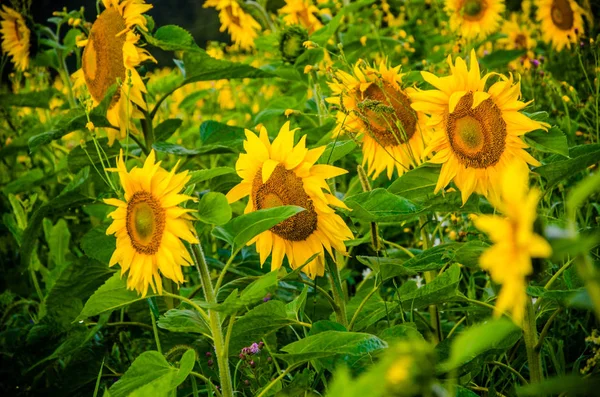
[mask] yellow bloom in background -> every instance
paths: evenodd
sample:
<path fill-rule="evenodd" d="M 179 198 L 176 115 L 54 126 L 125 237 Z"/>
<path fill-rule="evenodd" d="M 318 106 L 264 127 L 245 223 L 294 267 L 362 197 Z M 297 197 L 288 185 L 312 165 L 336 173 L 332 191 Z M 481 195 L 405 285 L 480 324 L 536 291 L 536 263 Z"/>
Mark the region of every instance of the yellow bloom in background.
<path fill-rule="evenodd" d="M 286 5 L 278 11 L 280 15 L 283 15 L 284 22 L 288 25 L 300 25 L 307 29 L 310 34 L 324 26 L 323 25 L 320 20 L 314 15 L 319 13 L 319 9 L 313 4 L 311 0 L 285 0 Z"/>
<path fill-rule="evenodd" d="M 146 110 L 146 104 L 142 95 L 147 90 L 136 68 L 143 62 L 149 60 L 157 62 L 147 51 L 136 46 L 139 38 L 133 31 L 135 26 L 147 31 L 146 20 L 142 14 L 153 7 L 145 3 L 141 0 L 103 0 L 105 10 L 98 16 L 91 29 L 88 39 L 78 44 L 85 46 L 82 57 L 82 68 L 73 74 L 75 80 L 74 88 L 79 89 L 85 86 L 90 94 L 95 106 L 101 102 L 112 85 L 118 82 L 117 90 L 108 108 L 106 117 L 113 126 L 118 127 L 118 131 L 111 129 L 107 130 L 110 146 L 117 136 L 121 139 L 126 137 L 128 126 L 132 132 L 136 132 L 135 127 L 131 122 L 131 118 L 141 118 L 142 114 L 136 106 Z"/>
<path fill-rule="evenodd" d="M 26 25 L 25 19 L 21 14 L 9 7 L 3 5 L 0 11 L 0 17 L 2 20 L 0 23 L 0 35 L 2 35 L 2 45 L 1 43 L 2 52 L 11 56 L 13 64 L 18 71 L 25 71 L 29 65 L 30 37 L 30 30 Z"/>
<path fill-rule="evenodd" d="M 429 162 L 442 164 L 440 175 L 435 189 L 436 193 L 453 181 L 461 192 L 464 204 L 473 192 L 492 198 L 497 195 L 497 188 L 500 184 L 499 177 L 510 163 L 515 162 L 519 164 L 524 172 L 528 172 L 527 164 L 540 165 L 540 163 L 524 150 L 527 146 L 521 136 L 528 132 L 539 129 L 547 129 L 548 125 L 532 120 L 519 112 L 529 104 L 519 100 L 521 95 L 520 82 L 514 83 L 512 75 L 508 77 L 492 72 L 481 77 L 474 49 L 470 55 L 470 71 L 462 58 L 458 57 L 454 65 L 449 55 L 448 60 L 452 74 L 444 77 L 438 77 L 428 72 L 421 72 L 424 79 L 436 89 L 423 91 L 413 94 L 413 108 L 418 111 L 423 111 L 431 116 L 429 123 L 434 129 L 434 135 L 425 153 L 436 152 Z M 486 89 L 486 82 L 490 76 L 499 76 L 499 80 Z"/>
<path fill-rule="evenodd" d="M 496 31 L 499 27 L 502 20 L 502 15 L 505 9 L 505 5 L 504 0 L 446 0 L 445 6 L 446 10 L 450 17 L 450 27 L 453 31 L 458 32 L 465 38 L 474 38 L 476 37 L 483 38 Z"/>
<path fill-rule="evenodd" d="M 519 20 L 524 18 L 520 18 L 516 13 L 512 13 L 510 20 L 505 20 L 500 31 L 508 37 L 500 39 L 497 42 L 507 49 L 526 50 L 530 50 L 534 48 L 537 42 L 532 38 L 533 34 L 533 30 L 528 20 Z"/>
<path fill-rule="evenodd" d="M 363 165 L 368 164 L 368 174 L 376 179 L 381 172 L 386 171 L 390 180 L 395 168 L 401 175 L 411 167 L 423 163 L 425 146 L 430 134 L 427 125 L 427 117 L 411 108 L 412 96 L 416 91 L 412 88 L 402 89 L 401 82 L 400 66 L 392 68 L 387 66 L 385 61 L 381 62 L 378 69 L 366 66 L 360 60 L 354 67 L 353 74 L 337 71 L 333 82 L 329 83 L 333 96 L 325 100 L 341 108 L 337 115 L 337 124 L 334 135 L 345 132 L 355 133 L 363 136 L 362 148 L 363 156 Z"/>
<path fill-rule="evenodd" d="M 507 37 L 498 40 L 498 44 L 504 49 L 517 50 L 526 50 L 525 54 L 517 59 L 510 62 L 509 67 L 513 70 L 523 71 L 531 69 L 532 65 L 537 66 L 540 62 L 535 60 L 535 55 L 533 51 L 536 47 L 536 41 L 533 37 L 535 31 L 530 20 L 523 14 L 512 13 L 510 20 L 505 20 L 502 26 L 501 32 Z"/>
<path fill-rule="evenodd" d="M 135 105 L 145 109 L 146 105 L 142 96 L 146 89 L 135 67 L 145 60 L 154 60 L 148 52 L 135 46 L 140 38 L 132 32 L 136 25 L 146 31 L 146 21 L 142 13 L 152 8 L 141 0 L 104 0 L 105 11 L 100 14 L 92 26 L 88 39 L 79 42 L 79 46 L 85 46 L 82 59 L 82 68 L 75 73 L 75 88 L 86 87 L 90 94 L 95 105 L 102 101 L 110 86 L 118 82 L 119 86 L 109 106 L 107 117 L 111 124 L 119 127 L 119 135 L 122 139 L 126 134 L 127 127 L 134 129 L 133 125 L 128 122 L 131 117 L 140 118 L 141 114 Z M 109 131 L 109 144 L 112 144 L 117 134 L 113 131 Z"/>
<path fill-rule="evenodd" d="M 128 173 L 123 157 L 122 149 L 115 169 L 109 169 L 119 173 L 120 182 L 124 190 L 124 200 L 114 199 L 104 199 L 105 203 L 118 208 L 108 215 L 114 220 L 106 232 L 107 235 L 116 234 L 116 249 L 110 260 L 109 267 L 119 263 L 121 267 L 121 275 L 129 271 L 127 282 L 128 289 L 136 290 L 145 297 L 149 286 L 156 292 L 162 294 L 162 283 L 161 274 L 177 283 L 184 282 L 181 266 L 188 266 L 193 262 L 181 239 L 191 243 L 199 243 L 188 214 L 194 210 L 181 208 L 180 204 L 194 198 L 180 193 L 190 178 L 187 171 L 176 173 L 179 161 L 172 171 L 167 171 L 160 166 L 160 162 L 155 163 L 155 154 L 152 150 L 142 168 L 135 167 Z"/>
<path fill-rule="evenodd" d="M 503 173 L 500 186 L 500 194 L 498 200 L 493 201 L 494 206 L 504 215 L 481 215 L 474 220 L 475 226 L 489 235 L 493 245 L 482 254 L 479 261 L 482 269 L 489 271 L 493 281 L 502 285 L 495 307 L 495 315 L 499 316 L 506 311 L 511 313 L 516 324 L 522 324 L 527 296 L 526 291 L 527 282 L 526 278 L 533 273 L 531 258 L 548 258 L 551 253 L 551 248 L 547 241 L 533 231 L 533 227 L 536 216 L 536 208 L 542 193 L 537 189 L 528 189 L 528 173 L 523 171 L 519 164 L 513 163 Z"/>
<path fill-rule="evenodd" d="M 202 7 L 211 7 L 216 8 L 219 12 L 219 17 L 221 24 L 220 32 L 226 31 L 229 33 L 236 48 L 248 51 L 254 49 L 255 45 L 254 41 L 261 30 L 261 25 L 250 15 L 245 12 L 236 0 L 207 0 Z"/>
<path fill-rule="evenodd" d="M 541 29 L 544 40 L 549 43 L 560 52 L 565 47 L 570 49 L 572 43 L 577 43 L 580 37 L 583 33 L 583 25 L 582 10 L 574 0 L 538 0 L 537 19 L 541 24 Z"/>
<path fill-rule="evenodd" d="M 243 180 L 227 194 L 229 202 L 235 202 L 246 196 L 250 197 L 244 213 L 286 205 L 295 205 L 306 209 L 255 237 L 248 245 L 255 243 L 262 265 L 272 252 L 271 269 L 280 269 L 285 254 L 291 267 L 295 269 L 305 264 L 313 254 L 320 254 L 301 270 L 313 278 L 324 275 L 325 250 L 334 258 L 333 249 L 346 255 L 345 241 L 353 238 L 353 234 L 341 218 L 329 205 L 345 208 L 348 207 L 331 193 L 326 180 L 347 173 L 345 169 L 323 164 L 315 164 L 324 151 L 326 146 L 313 149 L 306 149 L 306 135 L 294 146 L 294 130 L 289 130 L 290 122 L 285 122 L 272 144 L 265 128 L 261 126 L 259 137 L 247 129 L 244 143 L 245 153 L 241 154 L 236 164 L 237 173 Z"/>

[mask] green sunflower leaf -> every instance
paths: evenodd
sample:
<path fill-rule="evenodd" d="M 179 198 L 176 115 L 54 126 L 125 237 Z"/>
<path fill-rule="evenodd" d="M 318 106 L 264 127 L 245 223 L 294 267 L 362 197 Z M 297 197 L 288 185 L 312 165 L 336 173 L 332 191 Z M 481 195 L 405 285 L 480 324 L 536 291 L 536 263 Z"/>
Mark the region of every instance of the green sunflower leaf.
<path fill-rule="evenodd" d="M 169 364 L 162 354 L 155 351 L 147 351 L 140 354 L 123 375 L 115 384 L 110 387 L 109 392 L 111 397 L 139 397 L 151 395 L 158 396 L 166 396 L 175 391 L 178 386 L 183 383 L 192 370 L 195 363 L 196 353 L 191 348 L 185 352 L 180 361 L 179 368 L 174 367 Z"/>
<path fill-rule="evenodd" d="M 304 210 L 303 208 L 296 206 L 282 206 L 278 207 L 265 209 L 255 211 L 236 217 L 224 225 L 216 227 L 212 232 L 213 236 L 226 242 L 236 248 L 240 248 L 257 235 L 273 227 L 291 217 Z"/>

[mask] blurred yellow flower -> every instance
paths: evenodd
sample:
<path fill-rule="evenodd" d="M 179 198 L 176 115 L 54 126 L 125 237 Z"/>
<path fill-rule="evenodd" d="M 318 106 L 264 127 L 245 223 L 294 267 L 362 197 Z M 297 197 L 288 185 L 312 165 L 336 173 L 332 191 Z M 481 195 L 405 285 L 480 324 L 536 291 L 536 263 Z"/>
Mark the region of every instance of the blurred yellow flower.
<path fill-rule="evenodd" d="M 250 197 L 244 213 L 286 205 L 296 205 L 306 209 L 250 240 L 249 245 L 256 243 L 256 249 L 260 256 L 261 266 L 272 252 L 271 270 L 280 268 L 285 254 L 293 270 L 305 264 L 312 255 L 319 254 L 301 270 L 312 278 L 324 275 L 325 261 L 325 250 L 335 259 L 333 250 L 346 255 L 345 241 L 353 238 L 352 232 L 330 205 L 348 209 L 346 205 L 330 192 L 326 179 L 332 178 L 347 173 L 344 169 L 324 164 L 315 164 L 324 151 L 325 146 L 313 149 L 306 148 L 306 135 L 294 146 L 294 130 L 289 129 L 290 123 L 286 122 L 281 128 L 275 140 L 271 143 L 265 128 L 261 126 L 259 136 L 246 129 L 245 152 L 241 154 L 236 164 L 237 173 L 243 180 L 227 194 L 229 202 L 235 202 L 246 196 Z"/>
<path fill-rule="evenodd" d="M 286 5 L 279 10 L 278 13 L 283 16 L 284 22 L 288 25 L 300 25 L 307 29 L 310 34 L 319 29 L 323 26 L 320 20 L 314 15 L 319 13 L 319 9 L 313 4 L 311 0 L 285 0 Z"/>
<path fill-rule="evenodd" d="M 551 248 L 547 241 L 533 231 L 533 227 L 536 217 L 536 209 L 541 193 L 536 189 L 529 190 L 528 183 L 528 172 L 524 172 L 518 163 L 513 162 L 504 171 L 501 179 L 499 197 L 491 202 L 504 215 L 482 215 L 474 220 L 475 226 L 489 235 L 494 245 L 482 254 L 479 260 L 482 269 L 489 271 L 492 279 L 502 287 L 495 306 L 495 315 L 499 316 L 505 312 L 510 312 L 516 324 L 522 324 L 527 296 L 526 291 L 526 278 L 533 273 L 531 258 L 548 258 L 551 253 Z"/>
<path fill-rule="evenodd" d="M 230 35 L 236 48 L 248 51 L 254 49 L 255 45 L 254 41 L 257 37 L 261 29 L 260 24 L 250 15 L 245 12 L 236 0 L 207 0 L 203 6 L 204 8 L 213 7 L 219 11 L 219 17 L 221 24 L 220 32 L 227 30 Z"/>
<path fill-rule="evenodd" d="M 25 71 L 29 65 L 30 39 L 30 30 L 26 25 L 25 19 L 20 13 L 5 5 L 3 5 L 0 11 L 0 17 L 2 20 L 0 23 L 0 34 L 2 37 L 2 42 L 1 47 L 3 52 L 11 56 L 15 68 L 20 71 Z"/>
<path fill-rule="evenodd" d="M 502 15 L 505 9 L 504 0 L 445 0 L 445 8 L 450 17 L 450 26 L 453 31 L 458 32 L 465 38 L 474 38 L 476 37 L 483 38 L 496 31 L 502 20 Z"/>
<path fill-rule="evenodd" d="M 545 41 L 551 43 L 553 47 L 560 51 L 565 47 L 570 49 L 572 44 L 578 43 L 579 38 L 583 33 L 583 25 L 582 10 L 574 0 L 537 0 L 537 19 L 541 24 L 541 29 L 543 37 Z"/>

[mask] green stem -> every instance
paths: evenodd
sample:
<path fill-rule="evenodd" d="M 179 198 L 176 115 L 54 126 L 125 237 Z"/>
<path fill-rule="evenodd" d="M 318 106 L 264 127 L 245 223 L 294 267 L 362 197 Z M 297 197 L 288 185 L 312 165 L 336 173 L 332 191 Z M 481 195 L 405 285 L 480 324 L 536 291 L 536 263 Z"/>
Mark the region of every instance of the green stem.
<path fill-rule="evenodd" d="M 211 384 L 215 392 L 218 397 L 221 397 L 221 394 L 211 382 L 210 379 L 207 378 L 203 375 L 194 371 L 191 371 L 190 373 L 191 375 L 196 377 L 203 381 L 207 384 Z"/>
<path fill-rule="evenodd" d="M 223 336 L 223 332 L 221 326 L 221 320 L 219 312 L 212 310 L 208 310 L 210 325 L 214 343 L 221 385 L 221 392 L 224 397 L 233 397 L 233 388 L 232 386 L 228 355 Z M 217 304 L 215 291 L 212 284 L 209 271 L 202 248 L 199 244 L 192 244 L 192 250 L 193 258 L 201 280 L 206 301 L 211 304 Z"/>
<path fill-rule="evenodd" d="M 163 296 L 168 296 L 182 301 L 185 302 L 191 306 L 207 321 L 209 321 L 209 317 L 205 311 L 193 301 L 189 299 L 182 296 L 170 293 L 163 290 Z"/>
<path fill-rule="evenodd" d="M 348 327 L 349 332 L 353 327 L 357 319 L 359 314 L 363 309 L 368 300 L 372 297 L 374 293 L 378 291 L 379 287 L 374 287 L 372 291 L 370 291 L 367 295 L 361 302 L 359 306 L 355 312 L 352 318 Z"/>
<path fill-rule="evenodd" d="M 600 320 L 600 283 L 595 268 L 588 255 L 584 254 L 578 254 L 576 258 L 576 264 L 578 272 L 582 280 L 584 280 L 584 284 L 591 299 L 596 317 Z"/>
<path fill-rule="evenodd" d="M 233 250 L 232 248 L 232 253 L 228 261 L 221 272 L 219 276 L 215 285 L 214 290 L 217 294 L 222 284 L 227 271 L 233 262 L 233 261 L 241 249 L 242 248 L 240 248 Z"/>
<path fill-rule="evenodd" d="M 547 321 L 543 328 L 541 333 L 540 333 L 538 342 L 534 349 L 537 351 L 541 351 L 541 349 L 543 345 L 544 340 L 549 330 L 551 325 L 557 316 L 562 310 L 560 306 L 551 316 Z"/>
<path fill-rule="evenodd" d="M 527 380 L 516 370 L 508 365 L 497 361 L 491 361 L 486 364 L 498 366 L 509 370 L 519 378 L 523 384 L 528 384 Z"/>
<path fill-rule="evenodd" d="M 538 343 L 538 338 L 536 324 L 535 313 L 531 299 L 527 299 L 523 328 L 524 340 L 526 347 L 530 376 L 530 383 L 537 383 L 541 382 L 543 378 L 541 364 L 541 357 L 536 347 Z"/>
<path fill-rule="evenodd" d="M 149 152 L 152 150 L 152 146 L 154 142 L 154 133 L 152 124 L 152 120 L 149 115 L 149 114 L 146 113 L 145 118 L 141 120 L 141 123 L 144 135 L 145 140 L 145 144 L 147 152 Z"/>
<path fill-rule="evenodd" d="M 154 337 L 156 344 L 157 350 L 161 355 L 162 353 L 161 345 L 160 343 L 157 326 L 156 323 L 156 319 L 153 312 L 152 307 L 149 307 L 151 318 Z"/>
<path fill-rule="evenodd" d="M 257 397 L 262 397 L 266 395 L 268 391 L 284 377 L 291 372 L 291 371 L 299 366 L 299 364 L 294 365 L 290 366 L 276 378 L 271 381 L 261 392 Z"/>
<path fill-rule="evenodd" d="M 331 260 L 327 259 L 327 262 L 329 270 L 327 273 L 330 280 L 332 291 L 333 297 L 337 307 L 335 311 L 336 318 L 337 322 L 343 325 L 348 329 L 348 321 L 346 313 L 346 305 L 341 284 L 341 279 L 339 269 L 336 263 Z"/>
<path fill-rule="evenodd" d="M 430 322 L 432 327 L 434 331 L 433 336 L 435 345 L 443 339 L 442 336 L 441 330 L 439 313 L 438 309 L 436 305 L 430 305 L 428 309 L 430 316 Z M 427 221 L 425 217 L 420 217 L 420 226 L 421 234 L 423 245 L 423 250 L 427 250 L 430 247 L 429 240 L 425 226 Z M 424 273 L 424 277 L 427 284 L 431 283 L 435 279 L 436 275 L 436 271 L 427 271 Z"/>

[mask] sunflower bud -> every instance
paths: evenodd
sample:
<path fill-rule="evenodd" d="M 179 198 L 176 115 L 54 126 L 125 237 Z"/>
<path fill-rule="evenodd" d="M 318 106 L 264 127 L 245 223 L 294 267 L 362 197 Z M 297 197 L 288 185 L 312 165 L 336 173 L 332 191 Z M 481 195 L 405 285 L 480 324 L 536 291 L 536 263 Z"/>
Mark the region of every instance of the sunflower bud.
<path fill-rule="evenodd" d="M 302 44 L 308 40 L 308 31 L 299 25 L 293 25 L 288 27 L 282 32 L 279 45 L 281 54 L 284 62 L 290 63 L 294 63 L 298 57 L 304 53 L 305 49 Z"/>

